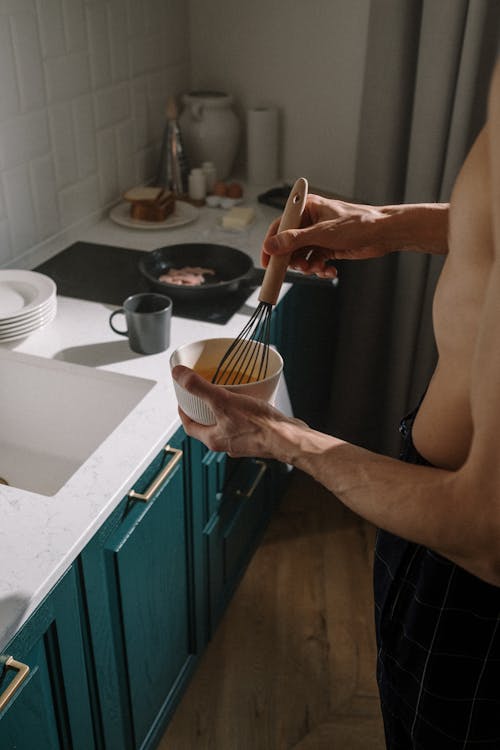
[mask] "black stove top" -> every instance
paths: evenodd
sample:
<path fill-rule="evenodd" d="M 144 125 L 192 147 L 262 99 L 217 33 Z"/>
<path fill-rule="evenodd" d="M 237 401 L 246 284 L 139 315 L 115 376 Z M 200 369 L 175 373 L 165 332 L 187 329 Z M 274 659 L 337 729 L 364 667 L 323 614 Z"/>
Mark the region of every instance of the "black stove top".
<path fill-rule="evenodd" d="M 45 274 L 55 281 L 59 295 L 120 306 L 126 298 L 132 294 L 151 290 L 147 281 L 139 271 L 138 263 L 145 251 L 84 242 L 77 242 L 40 265 L 35 270 Z M 262 271 L 255 269 L 254 278 L 235 292 L 207 301 L 174 301 L 173 312 L 174 316 L 221 324 L 226 323 L 243 304 L 255 288 L 262 282 Z"/>

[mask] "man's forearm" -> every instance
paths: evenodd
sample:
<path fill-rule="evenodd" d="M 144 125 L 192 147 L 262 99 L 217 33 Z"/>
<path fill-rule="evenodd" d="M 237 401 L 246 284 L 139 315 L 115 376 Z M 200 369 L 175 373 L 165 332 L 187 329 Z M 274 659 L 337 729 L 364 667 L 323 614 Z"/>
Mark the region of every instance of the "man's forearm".
<path fill-rule="evenodd" d="M 487 498 L 476 497 L 473 483 L 468 483 L 466 473 L 409 464 L 377 454 L 298 424 L 282 424 L 276 424 L 274 439 L 280 459 L 311 475 L 328 489 L 352 510 L 375 525 L 414 542 L 429 547 L 483 579 L 499 586 L 495 534 L 490 524 L 477 522 L 481 515 L 480 502 L 487 502 Z"/>
<path fill-rule="evenodd" d="M 446 254 L 448 250 L 448 225 L 449 203 L 422 203 L 420 204 L 406 204 L 382 207 L 381 211 L 387 218 L 381 222 L 380 232 L 385 235 L 393 250 L 407 250 L 437 254 Z"/>

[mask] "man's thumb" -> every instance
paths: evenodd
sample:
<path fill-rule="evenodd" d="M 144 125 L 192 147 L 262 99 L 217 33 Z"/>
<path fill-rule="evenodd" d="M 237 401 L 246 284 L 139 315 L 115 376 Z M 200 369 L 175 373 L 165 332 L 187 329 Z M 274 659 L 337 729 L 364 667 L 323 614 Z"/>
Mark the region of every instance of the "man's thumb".
<path fill-rule="evenodd" d="M 305 230 L 295 229 L 289 229 L 281 232 L 266 239 L 263 245 L 263 249 L 271 255 L 281 255 L 288 254 L 302 247 L 307 244 L 304 235 Z"/>
<path fill-rule="evenodd" d="M 172 370 L 172 377 L 179 385 L 194 395 L 202 398 L 206 400 L 210 400 L 213 393 L 213 387 L 202 377 L 189 368 L 182 365 L 176 365 Z"/>

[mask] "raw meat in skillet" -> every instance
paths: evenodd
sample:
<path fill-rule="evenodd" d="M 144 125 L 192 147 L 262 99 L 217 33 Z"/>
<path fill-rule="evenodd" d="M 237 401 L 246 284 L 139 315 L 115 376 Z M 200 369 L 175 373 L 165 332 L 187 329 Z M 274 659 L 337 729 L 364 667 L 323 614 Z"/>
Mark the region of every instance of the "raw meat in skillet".
<path fill-rule="evenodd" d="M 215 275 L 215 270 L 208 268 L 186 266 L 179 269 L 171 268 L 165 273 L 159 276 L 159 281 L 172 284 L 191 286 L 199 286 L 205 282 L 204 275 Z"/>

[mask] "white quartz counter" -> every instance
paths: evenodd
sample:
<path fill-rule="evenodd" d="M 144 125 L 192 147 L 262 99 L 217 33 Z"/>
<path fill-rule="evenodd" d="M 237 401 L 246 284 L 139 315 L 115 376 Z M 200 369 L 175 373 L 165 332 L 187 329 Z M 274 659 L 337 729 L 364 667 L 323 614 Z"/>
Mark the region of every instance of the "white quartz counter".
<path fill-rule="evenodd" d="M 181 344 L 201 338 L 239 333 L 248 317 L 247 307 L 255 306 L 257 297 L 255 292 L 239 313 L 223 326 L 173 317 L 170 350 L 156 355 L 144 356 L 131 353 L 126 339 L 114 334 L 107 323 L 112 306 L 59 296 L 57 318 L 45 328 L 20 341 L 0 345 L 11 350 L 154 380 L 154 386 L 125 419 L 60 490 L 51 497 L 0 485 L 0 650 L 35 609 L 120 501 L 153 458 L 180 425 L 169 367 L 170 353 Z M 123 228 L 105 219 L 65 243 L 60 239 L 31 255 L 29 265 L 33 267 L 76 239 L 105 244 L 147 250 L 174 243 L 200 241 L 231 245 L 249 253 L 258 266 L 261 242 L 268 225 L 279 212 L 254 203 L 257 219 L 244 233 L 226 232 L 220 228 L 221 209 L 202 208 L 195 223 L 169 230 L 138 230 Z"/>

